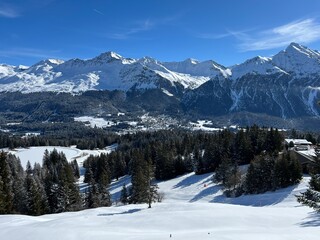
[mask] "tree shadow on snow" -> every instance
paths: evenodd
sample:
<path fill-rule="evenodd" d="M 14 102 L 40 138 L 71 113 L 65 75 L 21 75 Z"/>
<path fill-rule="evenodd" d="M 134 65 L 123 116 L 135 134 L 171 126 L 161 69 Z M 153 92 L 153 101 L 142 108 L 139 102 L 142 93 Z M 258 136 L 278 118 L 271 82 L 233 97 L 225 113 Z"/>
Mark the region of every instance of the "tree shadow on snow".
<path fill-rule="evenodd" d="M 110 184 L 109 190 L 111 193 L 111 198 L 113 202 L 118 201 L 120 199 L 122 187 L 124 185 L 126 185 L 128 189 L 128 187 L 131 183 L 131 177 L 129 176 L 125 176 L 120 178 L 118 179 L 120 180 L 114 181 Z M 118 189 L 118 191 L 113 191 L 116 189 Z"/>
<path fill-rule="evenodd" d="M 209 195 L 211 195 L 217 193 L 221 188 L 221 186 L 217 185 L 213 185 L 215 186 L 210 186 L 204 189 L 199 193 L 192 198 L 189 202 L 194 202 L 199 200 Z"/>
<path fill-rule="evenodd" d="M 115 181 L 110 184 L 109 191 L 111 191 L 115 189 L 123 186 L 124 184 L 127 185 L 131 183 L 131 180 L 130 176 L 126 176 L 119 178 L 119 180 Z"/>
<path fill-rule="evenodd" d="M 320 225 L 320 214 L 316 212 L 312 212 L 308 214 L 310 215 L 304 219 L 302 223 L 300 223 L 300 226 L 305 227 L 319 227 Z"/>
<path fill-rule="evenodd" d="M 98 216 L 113 216 L 117 215 L 132 214 L 140 211 L 143 209 L 131 209 L 124 212 L 116 213 L 101 214 L 96 215 Z"/>
<path fill-rule="evenodd" d="M 215 203 L 224 203 L 237 205 L 250 206 L 260 207 L 274 205 L 279 203 L 289 196 L 296 186 L 296 185 L 289 187 L 272 192 L 268 192 L 261 194 L 241 195 L 243 196 L 233 198 L 229 198 L 224 195 L 215 196 L 210 202 Z"/>
<path fill-rule="evenodd" d="M 205 174 L 201 175 L 192 175 L 182 180 L 173 187 L 174 188 L 185 188 L 194 184 L 198 182 L 201 182 L 206 178 L 212 175 L 213 174 Z M 212 180 L 210 179 L 206 181 L 204 182 L 208 182 Z"/>

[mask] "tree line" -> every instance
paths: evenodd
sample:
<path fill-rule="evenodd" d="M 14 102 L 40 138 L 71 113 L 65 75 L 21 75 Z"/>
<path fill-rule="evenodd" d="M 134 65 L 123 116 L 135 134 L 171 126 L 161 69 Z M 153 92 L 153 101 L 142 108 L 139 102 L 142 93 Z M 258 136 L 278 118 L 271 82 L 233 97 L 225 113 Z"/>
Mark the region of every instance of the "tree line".
<path fill-rule="evenodd" d="M 79 177 L 79 168 L 76 162 L 68 163 L 63 153 L 53 152 L 44 154 L 42 166 L 36 163 L 32 168 L 29 163 L 25 172 L 18 161 L 13 155 L 1 153 L 0 178 L 0 205 L 10 199 L 13 205 L 0 210 L 3 213 L 20 213 L 36 215 L 47 213 L 80 210 L 80 209 L 111 205 L 111 198 L 108 189 L 112 179 L 118 179 L 125 175 L 131 175 L 131 186 L 124 185 L 121 194 L 121 202 L 126 203 L 148 203 L 151 208 L 151 202 L 160 201 L 164 197 L 158 192 L 156 181 L 170 179 L 182 174 L 194 171 L 197 174 L 215 172 L 215 181 L 222 183 L 228 196 L 235 196 L 246 194 L 259 193 L 284 187 L 294 184 L 301 178 L 301 169 L 297 160 L 287 153 L 279 154 L 283 149 L 283 134 L 276 129 L 269 129 L 253 126 L 240 130 L 235 133 L 228 130 L 223 130 L 216 133 L 192 132 L 181 130 L 164 130 L 152 132 L 141 132 L 134 134 L 106 137 L 109 144 L 113 140 L 119 143 L 118 148 L 109 154 L 102 154 L 98 156 L 89 156 L 83 165 L 85 169 L 85 182 L 88 186 L 84 192 L 80 192 L 76 182 Z M 238 166 L 248 166 L 248 172 L 245 179 Z M 27 200 L 22 196 L 28 196 Z"/>

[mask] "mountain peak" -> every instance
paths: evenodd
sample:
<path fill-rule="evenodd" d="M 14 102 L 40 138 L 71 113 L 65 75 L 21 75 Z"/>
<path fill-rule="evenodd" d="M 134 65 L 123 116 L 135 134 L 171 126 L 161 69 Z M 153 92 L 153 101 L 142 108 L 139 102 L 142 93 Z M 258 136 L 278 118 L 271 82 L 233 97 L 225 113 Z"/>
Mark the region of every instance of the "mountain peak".
<path fill-rule="evenodd" d="M 183 61 L 184 62 L 192 64 L 197 64 L 200 62 L 197 60 L 192 58 L 188 58 Z"/>
<path fill-rule="evenodd" d="M 97 57 L 95 59 L 108 61 L 113 60 L 121 60 L 123 57 L 120 55 L 114 52 L 110 51 L 106 52 L 101 54 Z"/>
<path fill-rule="evenodd" d="M 300 44 L 295 42 L 291 42 L 288 46 L 287 49 L 290 48 L 295 48 L 298 49 L 296 48 L 300 49 L 304 49 L 307 47 L 300 45 Z"/>
<path fill-rule="evenodd" d="M 245 61 L 244 63 L 232 66 L 231 68 L 232 74 L 232 79 L 237 79 L 242 77 L 248 74 L 259 75 L 268 75 L 278 73 L 284 73 L 284 72 L 272 63 L 272 58 L 257 56 L 252 58 Z"/>
<path fill-rule="evenodd" d="M 307 55 L 314 54 L 312 53 L 314 52 L 306 47 L 294 42 L 293 42 L 286 48 L 285 52 L 289 54 L 303 54 Z"/>
<path fill-rule="evenodd" d="M 319 74 L 320 70 L 320 53 L 316 51 L 310 49 L 297 43 L 292 42 L 285 50 L 281 51 L 272 58 L 272 61 L 274 64 L 287 72 L 291 72 L 297 75 L 303 76 L 316 73 Z"/>

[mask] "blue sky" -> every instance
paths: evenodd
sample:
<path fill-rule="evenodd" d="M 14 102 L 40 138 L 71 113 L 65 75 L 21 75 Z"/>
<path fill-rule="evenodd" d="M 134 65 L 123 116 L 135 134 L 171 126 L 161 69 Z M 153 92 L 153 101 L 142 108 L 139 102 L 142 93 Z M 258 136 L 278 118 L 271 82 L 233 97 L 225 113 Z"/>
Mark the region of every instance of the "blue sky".
<path fill-rule="evenodd" d="M 139 58 L 145 56 L 153 57 L 162 61 L 179 61 L 190 57 L 200 60 L 212 59 L 223 65 L 228 66 L 239 63 L 256 55 L 271 56 L 283 49 L 291 42 L 298 42 L 311 48 L 320 50 L 320 1 L 316 0 L 186 0 L 0 0 L 0 63 L 31 65 L 43 59 L 50 58 L 68 59 L 73 58 L 91 58 L 107 51 L 114 51 L 125 57 Z"/>

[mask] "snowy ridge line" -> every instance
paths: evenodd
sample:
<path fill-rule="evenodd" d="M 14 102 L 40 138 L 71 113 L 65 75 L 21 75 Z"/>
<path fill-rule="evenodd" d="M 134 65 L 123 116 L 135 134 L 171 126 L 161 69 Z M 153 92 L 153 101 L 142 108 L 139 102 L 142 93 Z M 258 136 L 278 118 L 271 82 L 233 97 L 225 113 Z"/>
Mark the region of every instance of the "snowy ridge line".
<path fill-rule="evenodd" d="M 211 79 L 229 79 L 234 81 L 248 75 L 271 75 L 276 74 L 285 75 L 289 75 L 293 78 L 310 78 L 312 79 L 320 74 L 320 53 L 303 46 L 296 43 L 291 43 L 287 48 L 270 58 L 258 56 L 248 60 L 243 63 L 229 67 L 226 67 L 211 60 L 201 62 L 193 59 L 189 59 L 179 62 L 161 62 L 155 59 L 148 57 L 138 59 L 126 58 L 114 52 L 107 52 L 89 60 L 73 59 L 66 61 L 55 59 L 49 59 L 41 61 L 29 67 L 0 64 L 0 92 L 12 92 L 17 91 L 25 93 L 47 91 L 76 93 L 91 90 L 122 90 L 126 91 L 134 87 L 138 89 L 163 88 L 163 85 L 169 85 L 173 87 L 181 86 L 182 88 L 194 90 Z"/>

